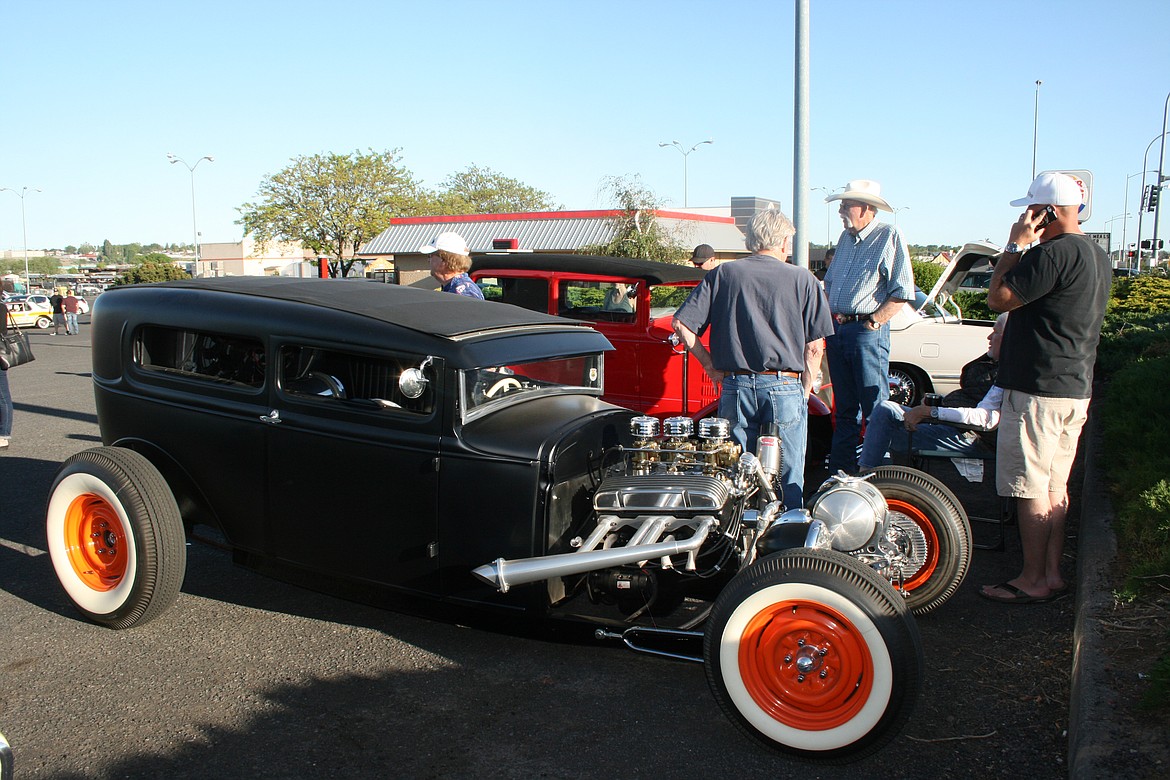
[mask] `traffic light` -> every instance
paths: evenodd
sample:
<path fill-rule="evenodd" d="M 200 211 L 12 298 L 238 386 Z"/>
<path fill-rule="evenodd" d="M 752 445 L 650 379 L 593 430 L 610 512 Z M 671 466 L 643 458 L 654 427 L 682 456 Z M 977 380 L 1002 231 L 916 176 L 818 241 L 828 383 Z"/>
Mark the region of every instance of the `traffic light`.
<path fill-rule="evenodd" d="M 1158 201 L 1160 189 L 1159 185 L 1153 185 L 1150 190 L 1147 211 L 1153 212 L 1156 208 Z"/>

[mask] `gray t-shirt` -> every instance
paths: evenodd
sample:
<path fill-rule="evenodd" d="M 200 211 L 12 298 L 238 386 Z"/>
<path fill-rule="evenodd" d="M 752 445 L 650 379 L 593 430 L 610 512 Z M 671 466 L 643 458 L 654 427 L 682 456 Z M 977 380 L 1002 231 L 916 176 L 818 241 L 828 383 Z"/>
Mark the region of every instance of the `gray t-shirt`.
<path fill-rule="evenodd" d="M 804 350 L 807 343 L 833 334 L 834 326 L 825 295 L 818 281 L 810 271 L 765 255 L 752 255 L 721 265 L 707 273 L 676 313 L 676 319 L 700 336 L 710 327 L 710 351 L 714 367 L 719 371 L 749 370 L 755 372 L 783 370 L 797 372 L 804 371 Z"/>

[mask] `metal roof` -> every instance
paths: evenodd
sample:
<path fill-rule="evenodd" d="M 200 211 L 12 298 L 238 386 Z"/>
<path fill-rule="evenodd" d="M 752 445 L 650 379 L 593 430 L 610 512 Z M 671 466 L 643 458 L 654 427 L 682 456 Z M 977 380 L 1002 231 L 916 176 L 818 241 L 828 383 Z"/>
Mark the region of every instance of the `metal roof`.
<path fill-rule="evenodd" d="M 362 247 L 358 254 L 365 257 L 400 254 L 414 254 L 441 232 L 455 231 L 465 239 L 472 252 L 491 251 L 493 239 L 518 239 L 518 248 L 544 252 L 576 252 L 583 246 L 608 242 L 614 234 L 612 219 L 617 212 L 556 212 L 525 214 L 453 216 L 399 220 Z M 731 220 L 696 215 L 690 218 L 658 215 L 658 225 L 684 245 L 709 243 L 719 252 L 745 252 L 744 237 Z"/>

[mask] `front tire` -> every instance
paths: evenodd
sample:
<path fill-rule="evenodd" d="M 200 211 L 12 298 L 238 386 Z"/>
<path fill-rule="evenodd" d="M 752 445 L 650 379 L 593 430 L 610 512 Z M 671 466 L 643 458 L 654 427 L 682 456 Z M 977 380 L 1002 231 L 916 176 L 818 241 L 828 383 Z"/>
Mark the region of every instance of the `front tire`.
<path fill-rule="evenodd" d="M 900 466 L 884 466 L 877 468 L 869 482 L 885 496 L 890 511 L 889 520 L 903 532 L 901 536 L 907 542 L 909 562 L 902 566 L 902 588 L 907 592 L 907 605 L 915 615 L 925 615 L 948 601 L 964 580 L 970 566 L 972 554 L 972 532 L 967 515 L 958 499 L 943 483 L 923 472 Z"/>
<path fill-rule="evenodd" d="M 163 477 L 146 458 L 132 451 L 113 447 L 100 447 L 72 455 L 59 469 L 51 489 L 46 517 L 47 544 L 58 579 L 76 608 L 90 620 L 119 630 L 147 623 L 164 612 L 175 601 L 184 577 L 186 561 L 184 530 L 178 507 Z"/>
<path fill-rule="evenodd" d="M 717 598 L 703 638 L 708 682 L 724 714 L 750 737 L 779 752 L 828 763 L 853 761 L 875 752 L 895 736 L 911 714 L 919 690 L 923 667 L 921 639 L 902 597 L 885 580 L 846 555 L 831 550 L 798 549 L 767 556 L 735 577 Z"/>

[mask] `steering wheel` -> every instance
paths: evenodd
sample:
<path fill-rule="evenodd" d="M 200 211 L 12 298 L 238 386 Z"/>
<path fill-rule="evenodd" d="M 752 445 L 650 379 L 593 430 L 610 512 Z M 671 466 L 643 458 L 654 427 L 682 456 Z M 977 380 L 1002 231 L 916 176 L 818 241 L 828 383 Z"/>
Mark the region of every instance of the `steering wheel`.
<path fill-rule="evenodd" d="M 485 393 L 486 398 L 491 399 L 495 397 L 497 393 L 504 394 L 513 390 L 522 388 L 521 382 L 513 377 L 504 377 L 493 384 Z"/>

